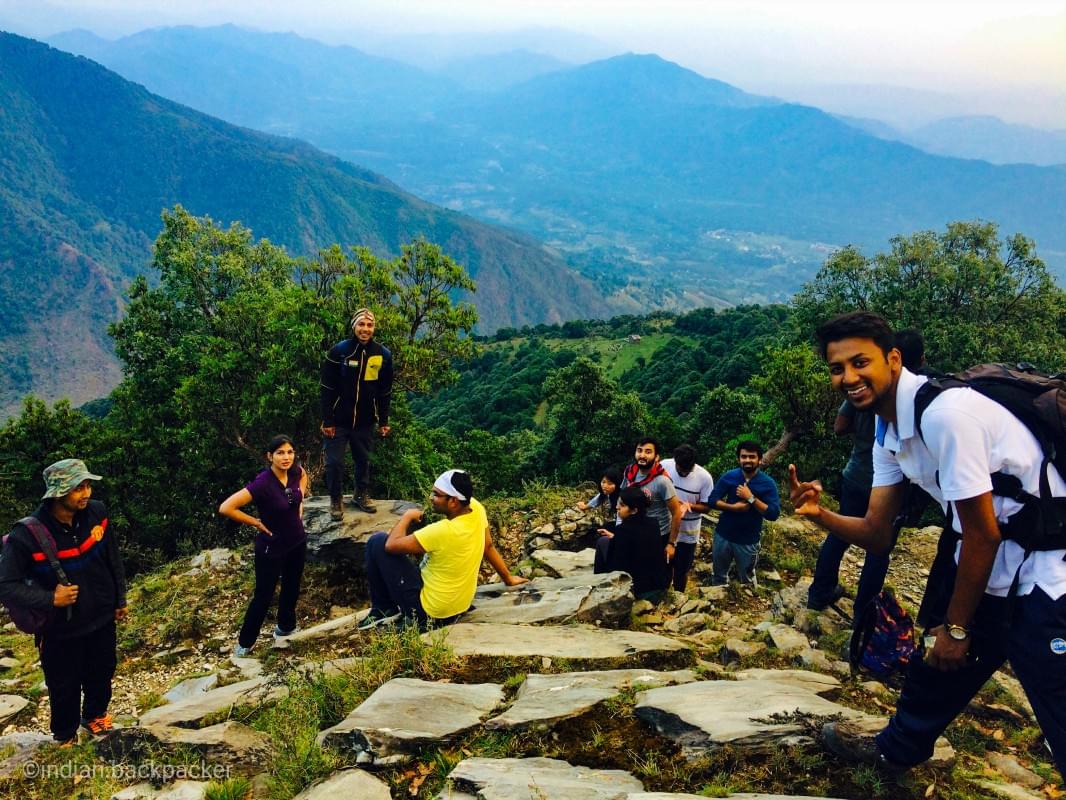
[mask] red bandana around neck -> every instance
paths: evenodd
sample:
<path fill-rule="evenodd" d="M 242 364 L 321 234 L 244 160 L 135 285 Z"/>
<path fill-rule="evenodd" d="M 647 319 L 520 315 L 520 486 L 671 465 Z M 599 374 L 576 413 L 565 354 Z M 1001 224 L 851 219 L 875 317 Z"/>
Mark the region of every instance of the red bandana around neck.
<path fill-rule="evenodd" d="M 640 471 L 639 465 L 635 462 L 626 467 L 625 476 L 627 485 L 640 487 L 650 482 L 655 478 L 666 473 L 661 464 L 657 462 L 653 465 L 646 476 L 637 482 L 636 478 Z"/>

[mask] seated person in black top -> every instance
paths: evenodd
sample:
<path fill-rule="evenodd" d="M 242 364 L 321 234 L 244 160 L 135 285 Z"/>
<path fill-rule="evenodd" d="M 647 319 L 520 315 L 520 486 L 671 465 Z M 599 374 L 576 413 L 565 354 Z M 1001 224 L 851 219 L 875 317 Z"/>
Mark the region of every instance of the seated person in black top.
<path fill-rule="evenodd" d="M 621 490 L 618 500 L 617 512 L 620 522 L 611 532 L 605 528 L 600 529 L 601 537 L 597 543 L 594 573 L 621 571 L 629 573 L 633 580 L 632 592 L 637 598 L 658 602 L 671 583 L 671 571 L 667 563 L 658 522 L 647 515 L 650 500 L 641 487 L 631 486 Z"/>

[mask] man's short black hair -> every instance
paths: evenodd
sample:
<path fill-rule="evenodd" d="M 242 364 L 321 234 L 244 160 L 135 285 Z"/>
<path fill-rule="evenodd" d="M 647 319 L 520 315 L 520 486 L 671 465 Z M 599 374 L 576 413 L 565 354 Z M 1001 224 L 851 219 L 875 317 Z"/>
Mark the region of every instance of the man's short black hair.
<path fill-rule="evenodd" d="M 753 440 L 744 440 L 737 444 L 735 455 L 739 457 L 741 451 L 755 452 L 761 460 L 764 452 L 762 446 Z"/>
<path fill-rule="evenodd" d="M 924 343 L 924 338 L 920 331 L 914 328 L 910 328 L 896 331 L 894 345 L 900 352 L 903 366 L 912 372 L 916 372 L 923 366 L 925 358 Z"/>
<path fill-rule="evenodd" d="M 658 441 L 654 437 L 646 436 L 638 439 L 636 443 L 636 447 L 640 447 L 648 444 L 652 445 L 658 457 L 661 453 L 661 449 Z"/>
<path fill-rule="evenodd" d="M 821 324 L 815 332 L 821 356 L 826 359 L 828 344 L 850 338 L 860 338 L 873 340 L 886 356 L 895 346 L 895 336 L 887 321 L 878 314 L 867 311 L 856 311 L 839 315 Z"/>
<path fill-rule="evenodd" d="M 638 514 L 645 514 L 649 506 L 650 502 L 648 497 L 642 488 L 635 486 L 628 486 L 621 490 L 619 494 L 619 502 L 634 510 Z"/>
<path fill-rule="evenodd" d="M 689 470 L 696 464 L 696 451 L 690 444 L 681 444 L 674 448 L 673 455 L 675 462 L 680 469 Z"/>
<path fill-rule="evenodd" d="M 473 496 L 473 484 L 469 473 L 462 471 L 456 471 L 451 478 L 451 482 L 453 487 L 468 499 L 464 501 L 456 498 L 461 505 L 468 506 L 470 500 Z"/>

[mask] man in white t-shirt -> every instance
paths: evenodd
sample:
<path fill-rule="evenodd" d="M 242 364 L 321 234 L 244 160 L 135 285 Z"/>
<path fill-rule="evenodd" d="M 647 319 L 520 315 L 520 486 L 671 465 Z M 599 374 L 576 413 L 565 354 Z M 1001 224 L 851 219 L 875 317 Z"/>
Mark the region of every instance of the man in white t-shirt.
<path fill-rule="evenodd" d="M 681 444 L 674 449 L 673 458 L 661 461 L 662 467 L 672 482 L 681 506 L 682 515 L 673 560 L 669 563 L 673 570 L 673 589 L 683 593 L 693 563 L 701 532 L 702 514 L 709 510 L 709 498 L 714 486 L 713 478 L 707 470 L 696 463 L 696 451 L 691 445 Z"/>
<path fill-rule="evenodd" d="M 866 517 L 846 517 L 819 506 L 820 483 L 800 482 L 790 464 L 791 494 L 797 513 L 811 518 L 843 540 L 883 554 L 893 546 L 891 524 L 902 502 L 909 478 L 940 503 L 960 538 L 954 584 L 940 623 L 930 630 L 936 642 L 923 659 L 912 659 L 895 712 L 886 728 L 871 742 L 844 723 L 831 723 L 824 728 L 826 746 L 846 758 L 870 761 L 890 770 L 909 768 L 931 757 L 936 739 L 1003 662 L 1009 660 L 1030 701 L 1061 775 L 1066 761 L 1066 549 L 1033 552 L 1026 558 L 1023 546 L 1002 535 L 1021 506 L 1016 500 L 992 494 L 992 473 L 1014 475 L 1029 494 L 1038 495 L 1043 456 L 1036 438 L 1017 418 L 1000 405 L 968 387 L 945 390 L 929 403 L 917 426 L 915 397 L 927 379 L 903 368 L 888 324 L 876 314 L 855 311 L 824 323 L 816 333 L 834 384 L 857 409 L 876 412 L 873 488 Z M 1066 498 L 1066 483 L 1051 464 L 1047 475 L 1053 496 Z M 1015 577 L 1018 582 L 1014 598 L 1008 600 Z"/>

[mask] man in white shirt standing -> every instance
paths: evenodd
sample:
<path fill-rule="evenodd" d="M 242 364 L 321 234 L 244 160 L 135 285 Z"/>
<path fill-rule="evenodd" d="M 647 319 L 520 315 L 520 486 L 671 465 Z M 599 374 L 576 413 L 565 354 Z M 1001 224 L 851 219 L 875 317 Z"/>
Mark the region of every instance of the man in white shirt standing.
<path fill-rule="evenodd" d="M 902 503 L 909 478 L 941 504 L 959 538 L 955 581 L 941 622 L 930 630 L 936 642 L 923 659 L 912 659 L 895 712 L 886 728 L 871 741 L 855 734 L 845 723 L 831 723 L 824 728 L 826 746 L 841 756 L 897 770 L 914 766 L 931 757 L 936 739 L 1003 662 L 1009 660 L 1032 705 L 1061 775 L 1066 759 L 1066 549 L 1025 552 L 1010 521 L 1024 506 L 1010 498 L 993 494 L 993 473 L 1015 476 L 1026 492 L 1038 496 L 1043 455 L 1034 434 L 1008 410 L 970 388 L 947 389 L 932 399 L 917 425 L 914 399 L 927 379 L 903 368 L 888 324 L 876 314 L 855 311 L 822 324 L 816 334 L 834 384 L 858 410 L 873 410 L 877 415 L 873 456 L 874 482 L 866 516 L 846 518 L 819 505 L 821 486 L 817 481 L 801 482 L 790 464 L 791 494 L 797 513 L 811 518 L 843 540 L 877 553 L 888 553 L 893 543 L 891 523 Z M 1047 466 L 1052 496 L 1066 498 L 1066 483 L 1052 465 Z M 1016 578 L 1015 597 L 1008 598 Z"/>
<path fill-rule="evenodd" d="M 685 590 L 688 574 L 693 564 L 701 530 L 702 515 L 710 509 L 709 498 L 714 486 L 713 478 L 705 468 L 697 464 L 695 448 L 687 444 L 681 444 L 674 449 L 673 458 L 662 461 L 662 467 L 673 483 L 683 511 L 673 559 L 670 564 L 673 570 L 673 588 L 680 593 Z"/>

